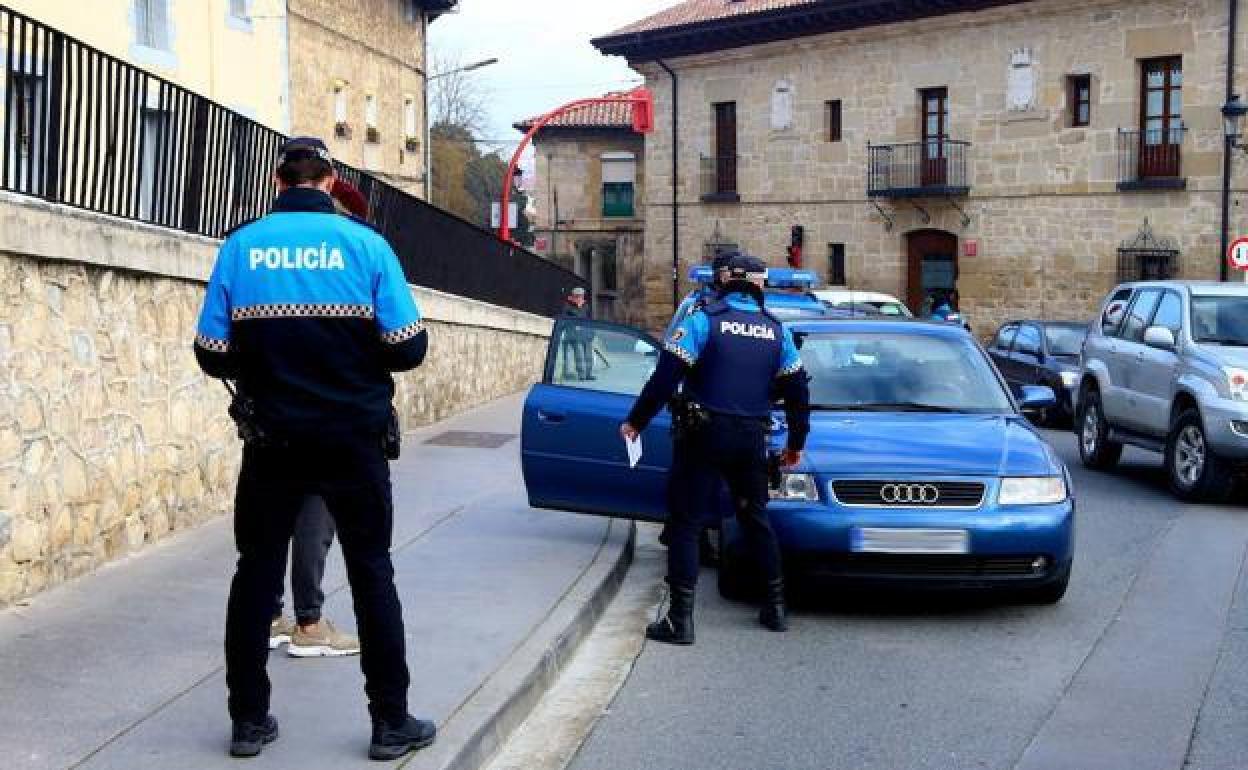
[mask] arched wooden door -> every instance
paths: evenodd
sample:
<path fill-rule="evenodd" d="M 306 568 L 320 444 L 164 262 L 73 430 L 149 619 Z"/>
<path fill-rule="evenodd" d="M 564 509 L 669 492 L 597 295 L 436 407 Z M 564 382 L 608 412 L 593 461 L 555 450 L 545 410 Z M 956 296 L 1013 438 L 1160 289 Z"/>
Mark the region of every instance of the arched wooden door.
<path fill-rule="evenodd" d="M 941 292 L 953 291 L 957 288 L 958 266 L 957 258 L 958 248 L 957 237 L 950 233 L 938 230 L 921 230 L 907 234 L 908 267 L 907 290 L 907 303 L 917 316 L 925 310 L 925 299 Z"/>

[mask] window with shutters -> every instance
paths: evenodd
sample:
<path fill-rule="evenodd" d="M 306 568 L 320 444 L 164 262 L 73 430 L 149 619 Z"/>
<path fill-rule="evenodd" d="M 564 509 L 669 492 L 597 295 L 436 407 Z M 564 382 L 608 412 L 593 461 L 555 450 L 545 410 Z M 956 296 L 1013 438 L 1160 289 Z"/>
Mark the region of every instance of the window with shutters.
<path fill-rule="evenodd" d="M 138 45 L 164 51 L 170 50 L 170 42 L 168 0 L 134 0 L 134 13 L 136 28 L 136 41 Z"/>
<path fill-rule="evenodd" d="M 607 217 L 635 217 L 635 190 L 636 162 L 635 155 L 630 152 L 612 152 L 601 155 L 603 184 L 602 199 L 602 216 Z"/>
<path fill-rule="evenodd" d="M 1071 127 L 1086 127 L 1090 125 L 1091 105 L 1091 76 L 1087 75 L 1069 76 L 1068 82 L 1070 111 L 1071 115 L 1070 122 Z"/>
<path fill-rule="evenodd" d="M 376 94 L 366 94 L 365 99 L 365 117 L 366 139 L 369 143 L 376 143 L 380 141 L 380 137 L 378 125 L 378 108 Z"/>

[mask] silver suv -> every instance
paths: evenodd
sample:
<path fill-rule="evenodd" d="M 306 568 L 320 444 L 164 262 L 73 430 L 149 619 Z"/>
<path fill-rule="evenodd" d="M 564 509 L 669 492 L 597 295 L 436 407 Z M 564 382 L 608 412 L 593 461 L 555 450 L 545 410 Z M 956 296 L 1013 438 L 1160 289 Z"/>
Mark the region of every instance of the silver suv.
<path fill-rule="evenodd" d="M 1082 353 L 1076 426 L 1082 460 L 1088 468 L 1107 469 L 1118 463 L 1124 443 L 1163 453 L 1170 488 L 1183 500 L 1216 501 L 1230 496 L 1235 474 L 1248 459 L 1248 285 L 1200 282 L 1154 281 L 1120 285 L 1109 295 L 1090 331 Z"/>

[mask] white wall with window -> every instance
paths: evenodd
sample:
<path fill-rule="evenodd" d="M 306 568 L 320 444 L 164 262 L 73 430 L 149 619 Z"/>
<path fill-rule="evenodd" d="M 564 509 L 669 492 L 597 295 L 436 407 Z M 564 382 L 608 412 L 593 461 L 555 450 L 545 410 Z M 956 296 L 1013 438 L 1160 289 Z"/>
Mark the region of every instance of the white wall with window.
<path fill-rule="evenodd" d="M 130 52 L 137 64 L 168 69 L 177 68 L 177 58 L 174 52 L 174 31 L 172 20 L 171 6 L 174 0 L 132 0 L 131 17 L 133 32 L 133 41 Z"/>
<path fill-rule="evenodd" d="M 601 155 L 603 185 L 602 194 L 602 216 L 607 217 L 635 217 L 636 156 L 631 152 L 609 152 Z"/>

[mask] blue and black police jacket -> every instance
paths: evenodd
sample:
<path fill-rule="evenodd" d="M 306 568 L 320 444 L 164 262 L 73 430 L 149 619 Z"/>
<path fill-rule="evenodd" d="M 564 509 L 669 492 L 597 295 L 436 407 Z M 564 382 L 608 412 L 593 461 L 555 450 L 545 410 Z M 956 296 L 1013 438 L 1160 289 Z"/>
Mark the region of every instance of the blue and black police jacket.
<path fill-rule="evenodd" d="M 382 236 L 363 221 L 336 214 L 330 196 L 311 188 L 292 188 L 279 195 L 271 214 L 234 230 L 221 245 L 200 316 L 194 348 L 199 365 L 210 376 L 237 380 L 240 390 L 255 401 L 258 420 L 267 431 L 289 436 L 382 431 L 389 417 L 395 387 L 390 373 L 418 367 L 427 352 L 427 335 L 396 255 Z"/>

